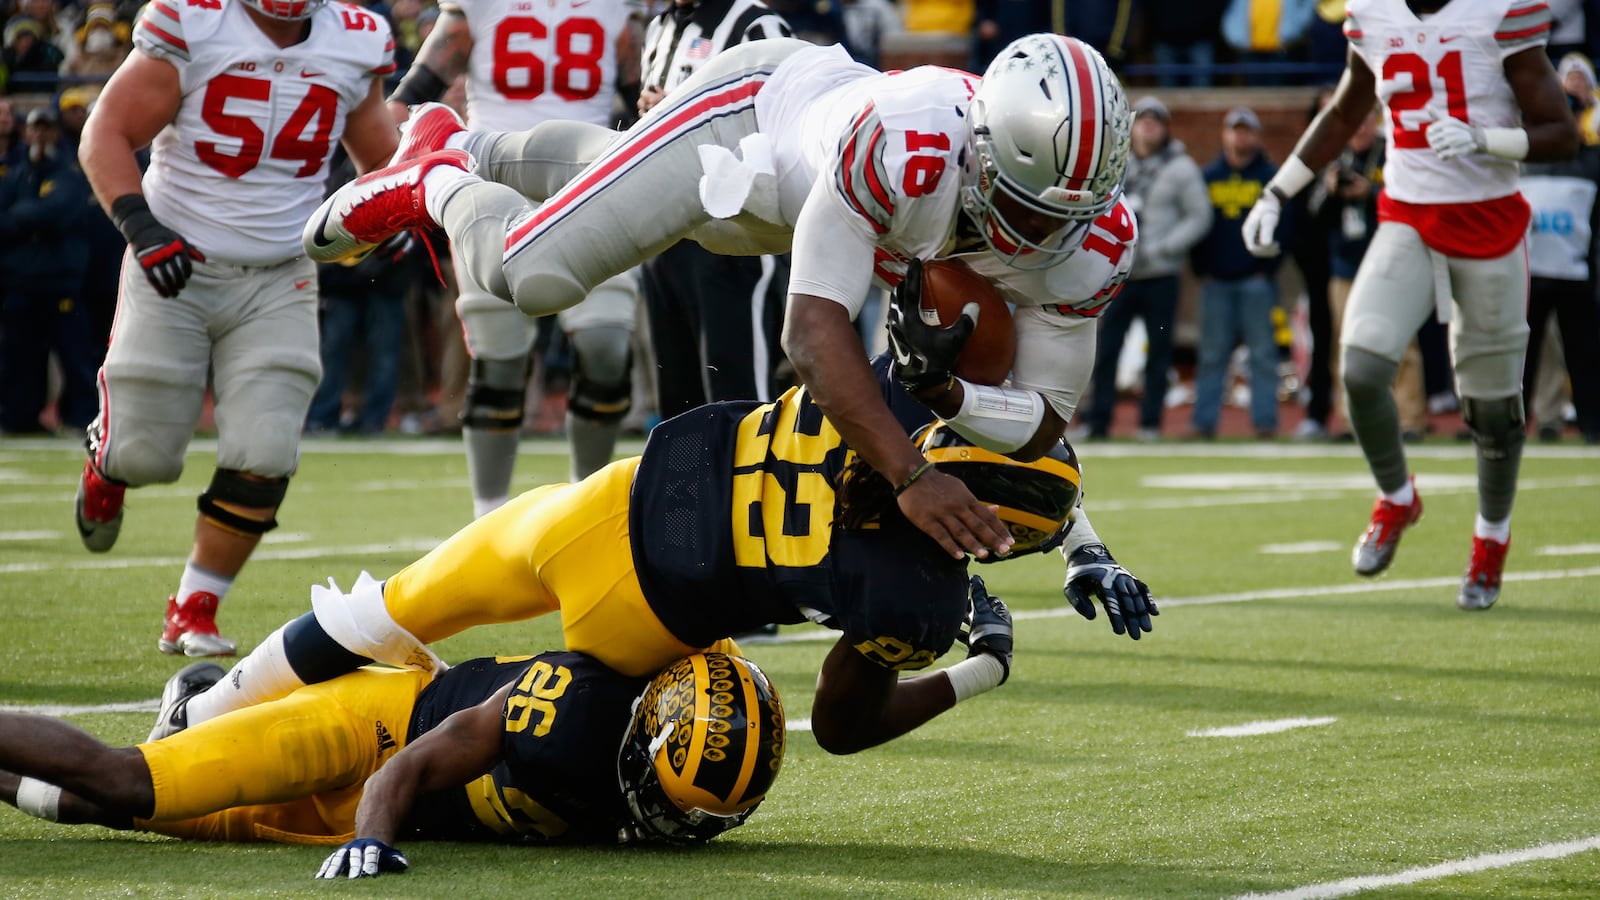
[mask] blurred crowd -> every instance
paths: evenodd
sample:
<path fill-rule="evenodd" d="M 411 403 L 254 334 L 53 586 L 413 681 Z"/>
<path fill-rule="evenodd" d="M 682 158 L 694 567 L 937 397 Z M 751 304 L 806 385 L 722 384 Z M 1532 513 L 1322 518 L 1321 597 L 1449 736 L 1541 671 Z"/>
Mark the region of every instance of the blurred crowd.
<path fill-rule="evenodd" d="M 1099 48 L 1138 99 L 1126 193 L 1140 221 L 1141 244 L 1132 279 L 1104 316 L 1092 391 L 1081 405 L 1077 436 L 1112 436 L 1118 398 L 1138 408 L 1129 433 L 1142 439 L 1215 435 L 1225 406 L 1243 407 L 1256 436 L 1339 439 L 1349 434 L 1340 417 L 1334 354 L 1341 305 L 1376 221 L 1376 196 L 1382 184 L 1383 124 L 1377 115 L 1285 217 L 1285 263 L 1249 256 L 1240 240 L 1240 221 L 1275 170 L 1257 110 L 1242 106 L 1215 113 L 1216 157 L 1197 160 L 1174 134 L 1173 88 L 1299 86 L 1305 95 L 1342 69 L 1345 53 L 1342 0 L 767 0 L 801 38 L 844 45 L 862 62 L 892 69 L 927 57 L 981 71 L 997 49 L 1026 32 L 1072 33 Z M 94 379 L 111 332 L 123 240 L 96 202 L 76 162 L 78 137 L 103 82 L 127 55 L 139 3 L 8 0 L 0 75 L 0 434 L 84 428 L 97 412 Z M 456 432 L 468 365 L 453 302 L 447 245 L 431 235 L 431 251 L 323 274 L 324 384 L 311 410 L 307 433 Z M 1594 226 L 1595 202 L 1573 211 L 1567 190 L 1540 191 L 1541 172 L 1530 171 L 1535 218 L 1530 250 L 1534 274 L 1527 390 L 1530 417 L 1545 440 L 1573 431 L 1600 443 L 1600 375 L 1594 374 L 1595 316 Z M 1593 180 L 1600 171 L 1600 106 L 1592 63 L 1600 22 L 1592 0 L 1550 0 L 1559 22 L 1549 48 L 1588 143 L 1573 170 L 1552 175 Z M 1454 408 L 1452 380 L 1443 327 L 1433 322 L 1421 330 L 1395 387 L 1408 438 L 1428 431 L 1430 416 Z M 572 355 L 559 329 L 544 329 L 529 400 L 528 431 L 558 431 Z M 365 3 L 391 20 L 397 40 L 398 81 L 438 17 L 438 7 L 422 0 Z M 629 430 L 648 430 L 655 410 L 648 328 L 639 328 Z M 1583 265 L 1546 244 L 1587 241 Z M 880 319 L 862 315 L 869 348 L 881 346 Z M 1292 429 L 1278 420 L 1285 402 L 1302 410 Z M 1191 419 L 1175 429 L 1169 411 L 1192 405 Z"/>

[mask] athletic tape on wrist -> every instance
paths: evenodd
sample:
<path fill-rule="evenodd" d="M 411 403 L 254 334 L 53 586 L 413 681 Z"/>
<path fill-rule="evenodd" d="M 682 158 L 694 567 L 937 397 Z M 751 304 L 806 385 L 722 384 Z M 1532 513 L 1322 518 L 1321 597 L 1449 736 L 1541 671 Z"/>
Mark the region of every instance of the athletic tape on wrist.
<path fill-rule="evenodd" d="M 1001 661 L 989 653 L 980 653 L 974 656 L 950 666 L 943 670 L 950 682 L 958 703 L 993 689 L 999 685 L 1005 674 L 1005 668 Z"/>
<path fill-rule="evenodd" d="M 59 803 L 63 788 L 29 777 L 21 777 L 17 788 L 16 805 L 19 810 L 27 814 L 52 822 L 59 821 Z"/>
<path fill-rule="evenodd" d="M 1526 130 L 1522 128 L 1488 128 L 1484 130 L 1485 149 L 1488 153 L 1497 157 L 1513 160 L 1522 160 L 1527 157 L 1529 150 L 1529 139 Z"/>
<path fill-rule="evenodd" d="M 1276 189 L 1285 198 L 1291 198 L 1315 180 L 1315 173 L 1295 154 L 1291 154 L 1285 161 L 1270 181 L 1268 187 Z"/>
<path fill-rule="evenodd" d="M 1044 417 L 1044 402 L 1042 397 L 1032 391 L 994 386 L 978 385 L 962 380 L 963 398 L 960 410 L 946 421 L 959 433 L 986 449 L 1000 453 L 1008 453 L 1022 447 L 1033 437 Z"/>

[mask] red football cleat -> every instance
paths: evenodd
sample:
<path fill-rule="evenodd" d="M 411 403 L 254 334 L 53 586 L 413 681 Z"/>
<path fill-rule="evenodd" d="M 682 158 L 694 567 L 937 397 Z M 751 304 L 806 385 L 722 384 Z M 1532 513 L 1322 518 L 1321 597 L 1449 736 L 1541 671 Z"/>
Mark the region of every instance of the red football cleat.
<path fill-rule="evenodd" d="M 392 235 L 407 229 L 432 227 L 436 224 L 427 213 L 424 197 L 424 176 L 436 166 L 454 166 L 468 172 L 473 158 L 462 150 L 442 150 L 369 173 L 346 184 L 325 200 L 308 221 L 303 233 L 303 247 L 312 260 L 324 263 L 359 257 Z"/>
<path fill-rule="evenodd" d="M 1491 539 L 1474 536 L 1472 554 L 1458 594 L 1457 606 L 1465 610 L 1477 610 L 1489 608 L 1497 601 L 1500 591 L 1505 560 L 1509 547 L 1509 539 L 1503 543 Z"/>
<path fill-rule="evenodd" d="M 101 477 L 90 462 L 86 459 L 75 499 L 75 515 L 77 527 L 84 546 L 92 552 L 102 553 L 110 550 L 117 540 L 122 522 L 125 486 Z"/>
<path fill-rule="evenodd" d="M 1416 494 L 1409 505 L 1395 504 L 1381 497 L 1375 503 L 1369 526 L 1353 548 L 1352 561 L 1356 573 L 1363 576 L 1375 576 L 1388 568 L 1392 561 L 1403 531 L 1420 520 L 1423 510 L 1420 494 Z M 1410 479 L 1415 492 L 1414 476 Z"/>
<path fill-rule="evenodd" d="M 167 654 L 181 654 L 192 657 L 215 656 L 234 656 L 237 649 L 236 643 L 219 635 L 215 620 L 220 598 L 208 592 L 198 591 L 189 596 L 183 604 L 178 603 L 176 596 L 169 597 L 164 628 L 159 643 L 160 650 Z"/>
<path fill-rule="evenodd" d="M 401 135 L 398 147 L 388 165 L 395 166 L 447 148 L 446 142 L 450 135 L 467 130 L 465 124 L 451 107 L 437 102 L 430 102 L 411 107 L 409 119 L 400 125 Z"/>

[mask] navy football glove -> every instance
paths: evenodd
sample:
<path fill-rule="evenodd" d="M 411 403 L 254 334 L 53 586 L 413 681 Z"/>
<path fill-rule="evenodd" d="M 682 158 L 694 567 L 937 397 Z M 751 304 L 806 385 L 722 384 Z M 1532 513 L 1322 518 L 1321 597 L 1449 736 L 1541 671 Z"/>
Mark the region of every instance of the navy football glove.
<path fill-rule="evenodd" d="M 1103 544 L 1089 544 L 1072 551 L 1067 560 L 1066 582 L 1062 591 L 1075 610 L 1087 620 L 1094 620 L 1096 612 L 1092 598 L 1099 598 L 1116 635 L 1127 633 L 1134 640 L 1152 629 L 1150 617 L 1159 613 L 1146 585 L 1114 560 Z"/>
<path fill-rule="evenodd" d="M 888 344 L 894 359 L 894 375 L 904 388 L 913 393 L 948 383 L 963 345 L 975 329 L 979 306 L 976 302 L 968 303 L 955 323 L 945 328 L 929 324 L 921 318 L 922 262 L 914 258 L 908 265 L 906 277 L 892 292 L 887 317 Z"/>
<path fill-rule="evenodd" d="M 363 877 L 375 877 L 384 872 L 405 872 L 409 866 L 408 860 L 395 848 L 377 839 L 363 838 L 349 841 L 334 851 L 322 864 L 315 876 L 320 879 L 332 879 L 344 876 L 351 879 Z"/>
<path fill-rule="evenodd" d="M 138 194 L 128 194 L 116 199 L 112 205 L 111 218 L 132 249 L 147 279 L 161 297 L 176 297 L 193 274 L 192 261 L 205 261 L 204 255 L 185 240 L 181 235 L 159 222 L 150 211 L 144 197 Z"/>
<path fill-rule="evenodd" d="M 981 577 L 975 575 L 971 577 L 967 621 L 968 631 L 960 635 L 960 640 L 969 647 L 968 659 L 982 652 L 993 656 L 1001 662 L 1004 670 L 1000 684 L 1004 684 L 1009 675 L 1013 654 L 1013 623 L 1008 608 L 999 598 L 989 594 Z"/>

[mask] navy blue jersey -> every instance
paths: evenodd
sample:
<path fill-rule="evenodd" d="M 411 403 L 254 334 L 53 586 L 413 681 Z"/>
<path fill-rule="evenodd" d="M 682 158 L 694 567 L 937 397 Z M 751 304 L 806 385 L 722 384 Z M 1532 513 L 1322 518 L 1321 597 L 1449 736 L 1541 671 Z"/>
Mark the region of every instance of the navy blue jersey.
<path fill-rule="evenodd" d="M 913 669 L 926 666 L 949 648 L 967 608 L 965 564 L 946 556 L 934 541 L 905 522 L 891 502 L 870 531 L 836 528 L 836 491 L 853 455 L 805 390 L 797 387 L 771 403 L 715 403 L 695 409 L 660 424 L 651 433 L 635 478 L 629 507 L 634 563 L 646 598 L 662 623 L 687 645 L 698 646 L 772 622 L 795 623 L 808 619 L 843 630 L 851 643 L 875 661 L 894 668 Z M 875 361 L 885 398 L 909 432 L 932 416 L 888 378 L 886 360 Z"/>
<path fill-rule="evenodd" d="M 527 657 L 478 658 L 453 667 L 427 687 L 417 698 L 409 728 L 412 742 L 456 711 L 478 705 L 508 683 L 515 683 L 503 709 L 502 759 L 491 772 L 461 788 L 419 795 L 405 825 L 414 837 L 442 840 L 512 840 L 578 842 L 615 842 L 620 826 L 632 821 L 619 788 L 617 762 L 623 738 L 631 723 L 633 703 L 650 679 L 624 677 L 584 654 L 562 651 Z"/>

